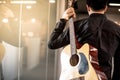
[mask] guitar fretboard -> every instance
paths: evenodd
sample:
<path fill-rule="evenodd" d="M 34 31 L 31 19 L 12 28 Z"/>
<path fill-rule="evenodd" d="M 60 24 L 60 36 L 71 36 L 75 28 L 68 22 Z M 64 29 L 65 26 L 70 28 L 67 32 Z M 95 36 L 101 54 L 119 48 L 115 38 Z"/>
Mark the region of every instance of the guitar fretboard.
<path fill-rule="evenodd" d="M 69 21 L 69 26 L 70 38 L 71 51 L 72 56 L 73 55 L 76 54 L 76 50 L 75 37 L 74 26 L 73 22 L 73 18 L 70 18 Z"/>

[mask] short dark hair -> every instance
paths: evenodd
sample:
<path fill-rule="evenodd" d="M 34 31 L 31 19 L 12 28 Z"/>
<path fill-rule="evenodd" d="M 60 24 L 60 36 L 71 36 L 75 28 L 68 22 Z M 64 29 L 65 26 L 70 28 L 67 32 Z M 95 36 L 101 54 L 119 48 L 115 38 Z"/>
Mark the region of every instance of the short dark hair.
<path fill-rule="evenodd" d="M 86 4 L 92 8 L 94 10 L 98 10 L 105 9 L 106 5 L 107 7 L 108 1 L 109 0 L 86 0 Z"/>

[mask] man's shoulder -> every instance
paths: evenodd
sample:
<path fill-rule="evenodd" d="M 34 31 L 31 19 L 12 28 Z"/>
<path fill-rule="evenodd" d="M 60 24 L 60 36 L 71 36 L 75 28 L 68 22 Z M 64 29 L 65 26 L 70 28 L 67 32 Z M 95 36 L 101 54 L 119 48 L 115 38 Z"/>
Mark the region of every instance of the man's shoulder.
<path fill-rule="evenodd" d="M 116 33 L 116 32 L 120 32 L 120 25 L 111 20 L 106 20 L 105 22 L 104 29 L 112 31 Z"/>
<path fill-rule="evenodd" d="M 120 28 L 120 25 L 112 20 L 108 19 L 105 21 L 105 24 L 111 26 L 112 27 L 116 27 Z"/>

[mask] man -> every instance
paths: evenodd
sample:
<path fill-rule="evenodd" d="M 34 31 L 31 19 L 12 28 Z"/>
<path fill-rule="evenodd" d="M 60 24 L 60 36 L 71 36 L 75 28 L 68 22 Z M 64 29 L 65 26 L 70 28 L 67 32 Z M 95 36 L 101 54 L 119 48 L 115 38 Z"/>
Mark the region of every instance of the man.
<path fill-rule="evenodd" d="M 120 26 L 119 26 L 113 22 L 107 19 L 107 18 L 104 13 L 106 12 L 107 8 L 107 6 L 108 0 L 86 0 L 86 5 L 89 16 L 88 18 L 80 20 L 74 22 L 75 31 L 75 35 L 77 40 L 80 44 L 88 43 L 98 49 L 98 59 L 99 65 L 102 69 L 105 74 L 106 74 L 107 78 L 107 80 L 120 80 Z M 50 39 L 48 45 L 50 49 L 57 49 L 64 46 L 68 45 L 70 43 L 69 34 L 69 29 L 67 29 L 64 31 L 63 31 L 67 22 L 72 15 L 75 18 L 76 15 L 74 9 L 71 7 L 64 12 L 64 13 L 62 17 L 58 23 L 56 24 L 55 28 L 52 33 L 50 37 Z M 112 77 L 111 78 L 112 70 L 112 57 L 114 57 L 114 69 Z M 86 26 L 87 24 L 87 28 Z"/>

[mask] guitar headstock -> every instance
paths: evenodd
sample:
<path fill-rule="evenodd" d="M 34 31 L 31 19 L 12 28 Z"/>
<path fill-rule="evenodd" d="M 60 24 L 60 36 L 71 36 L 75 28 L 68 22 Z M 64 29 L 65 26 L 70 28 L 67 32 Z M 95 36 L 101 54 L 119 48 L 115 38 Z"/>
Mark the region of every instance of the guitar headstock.
<path fill-rule="evenodd" d="M 74 5 L 77 0 L 68 0 L 68 7 L 73 7 Z"/>

